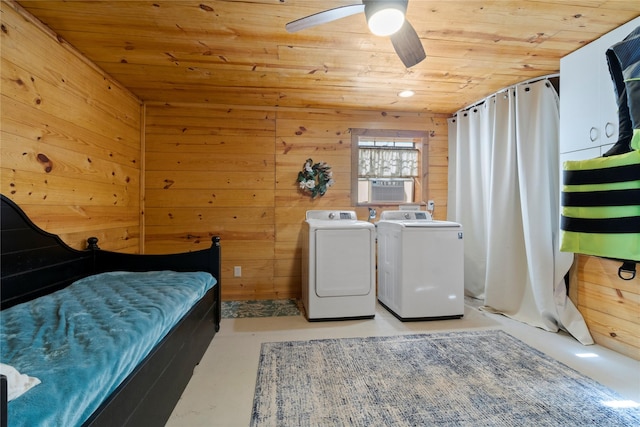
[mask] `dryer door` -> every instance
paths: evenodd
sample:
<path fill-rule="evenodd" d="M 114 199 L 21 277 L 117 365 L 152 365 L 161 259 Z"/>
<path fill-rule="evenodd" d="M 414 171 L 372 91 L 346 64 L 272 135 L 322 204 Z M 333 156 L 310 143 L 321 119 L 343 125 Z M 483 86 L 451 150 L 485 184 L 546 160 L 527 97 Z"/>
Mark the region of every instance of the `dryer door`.
<path fill-rule="evenodd" d="M 373 275 L 373 234 L 370 229 L 344 229 L 319 229 L 315 231 L 316 253 L 316 293 L 318 297 L 352 296 L 367 295 L 372 291 Z"/>

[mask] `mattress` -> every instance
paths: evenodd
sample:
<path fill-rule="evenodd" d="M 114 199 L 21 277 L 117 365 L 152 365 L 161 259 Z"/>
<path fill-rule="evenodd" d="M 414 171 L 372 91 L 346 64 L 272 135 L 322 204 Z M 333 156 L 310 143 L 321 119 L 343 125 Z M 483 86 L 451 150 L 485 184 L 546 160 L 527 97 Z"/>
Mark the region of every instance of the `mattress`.
<path fill-rule="evenodd" d="M 41 383 L 8 404 L 9 426 L 73 426 L 82 424 L 134 369 L 206 292 L 216 284 L 216 280 L 210 273 L 161 271 L 157 272 L 110 272 L 87 277 L 58 292 L 0 311 L 0 361 L 14 367 L 22 373 L 41 379 Z"/>

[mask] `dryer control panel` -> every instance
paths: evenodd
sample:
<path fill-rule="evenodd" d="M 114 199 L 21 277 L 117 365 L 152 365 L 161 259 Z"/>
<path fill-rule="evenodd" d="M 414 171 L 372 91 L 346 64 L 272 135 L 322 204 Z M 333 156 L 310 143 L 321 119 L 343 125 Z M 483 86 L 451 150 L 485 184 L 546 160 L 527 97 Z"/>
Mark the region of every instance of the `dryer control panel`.
<path fill-rule="evenodd" d="M 329 221 L 336 220 L 357 220 L 357 216 L 355 211 L 348 211 L 326 210 L 311 210 L 306 212 L 306 219 L 325 220 Z"/>

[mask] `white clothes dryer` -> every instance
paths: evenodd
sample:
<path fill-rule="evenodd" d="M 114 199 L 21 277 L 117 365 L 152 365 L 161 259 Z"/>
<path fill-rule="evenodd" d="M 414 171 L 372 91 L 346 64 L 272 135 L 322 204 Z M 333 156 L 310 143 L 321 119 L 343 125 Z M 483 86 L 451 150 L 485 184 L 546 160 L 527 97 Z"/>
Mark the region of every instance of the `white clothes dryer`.
<path fill-rule="evenodd" d="M 389 311 L 402 321 L 448 319 L 463 317 L 464 312 L 463 226 L 454 222 L 433 220 L 427 211 L 400 211 L 384 211 L 377 223 L 378 255 L 378 301 Z"/>
<path fill-rule="evenodd" d="M 357 220 L 356 211 L 322 210 L 307 211 L 303 229 L 302 282 L 302 299 L 306 316 L 309 321 L 373 318 L 375 314 L 376 299 L 375 274 L 375 225 L 369 222 Z"/>

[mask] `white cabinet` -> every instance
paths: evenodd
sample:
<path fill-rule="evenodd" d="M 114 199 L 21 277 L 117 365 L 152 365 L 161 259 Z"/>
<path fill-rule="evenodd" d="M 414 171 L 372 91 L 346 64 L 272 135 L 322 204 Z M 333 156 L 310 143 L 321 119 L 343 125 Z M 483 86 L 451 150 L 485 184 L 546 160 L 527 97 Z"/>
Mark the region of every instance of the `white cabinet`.
<path fill-rule="evenodd" d="M 606 95 L 606 88 L 612 93 L 613 87 L 608 76 L 600 71 L 602 63 L 606 63 L 602 46 L 599 39 L 561 59 L 560 88 L 560 153 L 601 146 L 602 136 L 603 118 L 601 118 L 603 112 L 616 107 L 611 105 L 614 96 L 606 97 L 604 104 L 600 100 L 602 95 Z"/>
<path fill-rule="evenodd" d="M 640 25 L 640 16 L 605 35 L 586 46 L 562 58 L 560 64 L 560 153 L 566 153 L 614 144 L 618 139 L 618 124 L 617 101 L 612 80 L 608 68 L 605 53 L 607 49 L 624 38 Z M 572 156 L 562 156 L 566 159 Z"/>

